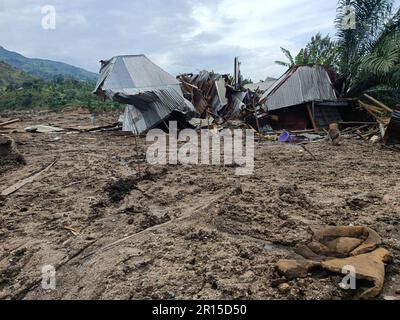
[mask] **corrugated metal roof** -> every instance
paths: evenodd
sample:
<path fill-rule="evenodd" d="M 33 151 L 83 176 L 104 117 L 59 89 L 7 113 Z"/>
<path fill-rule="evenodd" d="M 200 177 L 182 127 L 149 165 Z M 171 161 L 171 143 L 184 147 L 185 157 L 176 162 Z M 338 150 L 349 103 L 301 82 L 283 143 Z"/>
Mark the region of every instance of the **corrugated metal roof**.
<path fill-rule="evenodd" d="M 132 131 L 139 134 L 145 132 L 164 120 L 175 110 L 181 112 L 194 111 L 194 107 L 183 96 L 179 81 L 171 75 L 156 65 L 143 55 L 132 55 L 128 56 L 120 56 L 114 57 L 105 63 L 100 70 L 101 75 L 95 89 L 95 93 L 101 95 L 105 95 L 112 100 L 129 105 L 125 113 L 123 126 L 125 131 Z"/>
<path fill-rule="evenodd" d="M 265 81 L 261 82 L 252 84 L 248 84 L 244 85 L 244 88 L 252 91 L 256 91 L 258 89 L 262 91 L 263 92 L 267 91 L 277 80 L 278 79 L 273 79 L 269 78 Z"/>
<path fill-rule="evenodd" d="M 264 107 L 269 111 L 285 108 L 313 101 L 324 101 L 326 100 L 333 101 L 337 100 L 337 97 L 328 74 L 324 67 L 317 65 L 312 66 L 301 66 L 295 67 L 289 70 L 268 89 L 263 95 L 261 100 L 265 100 Z"/>
<path fill-rule="evenodd" d="M 95 92 L 101 88 L 104 91 L 114 91 L 114 92 L 127 89 L 133 91 L 133 89 L 141 89 L 142 92 L 154 88 L 158 88 L 168 86 L 179 86 L 179 81 L 174 77 L 149 60 L 145 55 L 133 55 L 129 56 L 120 56 L 114 57 L 100 70 L 101 76 L 96 86 Z"/>

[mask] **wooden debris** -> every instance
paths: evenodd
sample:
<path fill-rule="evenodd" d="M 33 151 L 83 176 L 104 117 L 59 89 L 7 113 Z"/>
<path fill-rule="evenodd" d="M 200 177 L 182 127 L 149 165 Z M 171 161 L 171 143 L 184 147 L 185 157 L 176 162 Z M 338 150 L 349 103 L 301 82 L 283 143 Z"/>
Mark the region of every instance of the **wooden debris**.
<path fill-rule="evenodd" d="M 364 94 L 364 98 L 365 97 L 371 101 L 376 105 L 382 108 L 386 111 L 390 113 L 393 113 L 393 110 L 392 109 L 388 107 L 384 104 L 376 99 L 366 94 Z"/>
<path fill-rule="evenodd" d="M 15 123 L 20 122 L 20 119 L 13 119 L 15 120 L 11 120 L 6 122 L 0 123 L 0 128 L 3 127 L 5 127 Z"/>
<path fill-rule="evenodd" d="M 35 180 L 41 175 L 46 172 L 56 164 L 57 160 L 56 160 L 53 162 L 45 168 L 40 171 L 21 181 L 20 181 L 12 186 L 1 192 L 1 196 L 8 196 L 16 192 L 23 187 L 28 184 L 33 182 Z"/>
<path fill-rule="evenodd" d="M 388 117 L 384 117 L 384 118 L 380 115 L 379 115 L 370 108 L 370 105 L 367 104 L 361 101 L 359 101 L 359 105 L 365 109 L 369 114 L 377 120 L 377 122 L 378 122 L 384 125 L 388 125 L 388 124 L 390 120 Z"/>
<path fill-rule="evenodd" d="M 71 227 L 65 226 L 64 229 L 71 232 L 74 236 L 76 236 L 80 234 L 80 233 L 81 232 L 76 229 Z"/>

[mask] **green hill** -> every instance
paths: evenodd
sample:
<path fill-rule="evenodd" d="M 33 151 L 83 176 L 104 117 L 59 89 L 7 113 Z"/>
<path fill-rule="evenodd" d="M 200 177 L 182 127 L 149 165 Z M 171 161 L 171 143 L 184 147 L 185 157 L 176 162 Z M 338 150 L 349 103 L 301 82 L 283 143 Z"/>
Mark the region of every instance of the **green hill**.
<path fill-rule="evenodd" d="M 120 105 L 108 101 L 104 102 L 92 94 L 94 83 L 89 81 L 82 81 L 62 76 L 56 76 L 53 80 L 48 81 L 34 77 L 5 63 L 0 60 L 0 111 L 11 110 L 26 110 L 39 109 L 44 110 L 59 111 L 69 107 L 87 107 L 90 111 L 101 110 L 105 110 L 113 108 L 119 108 Z"/>
<path fill-rule="evenodd" d="M 95 82 L 99 78 L 97 74 L 85 70 L 81 68 L 75 67 L 64 63 L 48 60 L 27 58 L 22 55 L 15 52 L 11 52 L 0 46 L 0 60 L 5 62 L 13 67 L 23 71 L 35 77 L 47 80 L 52 80 L 59 76 L 63 76 L 77 80 Z"/>
<path fill-rule="evenodd" d="M 31 82 L 35 80 L 35 78 L 29 75 L 22 71 L 18 70 L 7 64 L 1 61 L 0 62 L 0 90 L 11 89 L 22 87 L 24 83 Z"/>

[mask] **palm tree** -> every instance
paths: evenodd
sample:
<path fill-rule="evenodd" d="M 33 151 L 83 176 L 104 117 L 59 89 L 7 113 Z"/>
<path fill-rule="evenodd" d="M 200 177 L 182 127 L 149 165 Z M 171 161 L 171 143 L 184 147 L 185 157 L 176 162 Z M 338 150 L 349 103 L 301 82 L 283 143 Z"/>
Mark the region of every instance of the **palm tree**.
<path fill-rule="evenodd" d="M 338 63 L 338 50 L 336 42 L 331 39 L 329 35 L 323 37 L 320 32 L 316 34 L 316 35 L 312 37 L 310 43 L 305 47 L 308 51 L 308 64 L 318 64 L 323 65 L 329 67 L 336 67 Z"/>
<path fill-rule="evenodd" d="M 288 61 L 287 62 L 283 61 L 275 61 L 276 64 L 289 68 L 293 68 L 291 67 L 295 66 L 295 62 L 293 57 L 290 51 L 282 47 L 281 46 L 281 51 L 283 52 L 286 57 Z"/>
<path fill-rule="evenodd" d="M 364 92 L 384 88 L 388 90 L 396 89 L 400 88 L 400 12 L 399 8 L 393 15 L 393 0 L 339 0 L 336 22 L 338 31 L 337 36 L 337 41 L 339 53 L 339 61 L 338 70 L 344 81 L 343 94 L 346 96 L 357 96 Z M 353 9 L 355 14 L 356 22 L 355 28 L 346 28 L 343 22 L 346 17 L 345 9 L 350 5 Z"/>
<path fill-rule="evenodd" d="M 284 48 L 281 49 L 287 58 L 289 62 L 280 61 L 276 61 L 277 64 L 290 68 L 294 66 L 299 65 L 319 64 L 330 67 L 336 66 L 337 62 L 338 53 L 336 43 L 332 40 L 329 35 L 323 37 L 320 32 L 316 34 L 316 35 L 312 37 L 310 42 L 307 44 L 306 48 L 300 50 L 300 51 L 294 58 L 290 51 Z"/>

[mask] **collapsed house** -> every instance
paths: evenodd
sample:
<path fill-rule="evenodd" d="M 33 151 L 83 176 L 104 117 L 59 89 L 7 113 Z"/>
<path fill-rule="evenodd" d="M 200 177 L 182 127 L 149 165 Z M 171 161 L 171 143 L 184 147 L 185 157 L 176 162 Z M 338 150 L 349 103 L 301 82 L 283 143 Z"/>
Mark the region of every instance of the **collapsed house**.
<path fill-rule="evenodd" d="M 265 92 L 261 98 L 261 105 L 263 110 L 269 114 L 273 129 L 301 130 L 312 129 L 316 130 L 330 125 L 328 124 L 342 122 L 346 117 L 346 113 L 349 111 L 350 101 L 340 100 L 334 87 L 332 76 L 323 66 L 317 65 L 307 65 L 305 66 L 296 66 L 290 69 L 270 87 Z"/>
<path fill-rule="evenodd" d="M 127 105 L 123 118 L 123 131 L 130 131 L 136 134 L 141 134 L 157 126 L 168 122 L 172 118 L 181 122 L 185 120 L 185 114 L 190 113 L 195 111 L 193 105 L 184 98 L 179 81 L 171 75 L 152 62 L 144 55 L 128 55 L 126 56 L 117 56 L 107 61 L 102 61 L 102 66 L 100 72 L 100 77 L 94 91 L 95 94 L 104 99 L 109 99 Z"/>
<path fill-rule="evenodd" d="M 222 75 L 212 72 L 202 71 L 198 74 L 183 74 L 177 77 L 181 83 L 185 98 L 189 100 L 194 106 L 198 113 L 203 117 L 207 117 L 211 116 L 220 123 L 224 122 L 231 119 L 238 118 L 241 113 L 245 111 L 251 102 L 250 92 L 242 84 L 242 79 L 240 71 L 240 61 L 235 57 L 234 77 L 230 80 L 228 75 Z"/>
<path fill-rule="evenodd" d="M 270 78 L 261 83 L 243 85 L 239 59 L 235 58 L 234 77 L 201 70 L 200 74 L 182 74 L 175 78 L 152 62 L 145 55 L 130 55 L 126 56 L 117 56 L 107 61 L 102 61 L 99 80 L 93 93 L 104 99 L 109 99 L 126 105 L 125 112 L 121 119 L 124 131 L 142 134 L 153 128 L 158 127 L 168 130 L 169 121 L 174 120 L 178 122 L 178 129 L 200 127 L 204 124 L 201 119 L 207 119 L 207 127 L 213 123 L 222 124 L 230 120 L 240 119 L 248 126 L 259 132 L 278 130 L 310 130 L 319 131 L 333 123 L 348 124 L 355 124 L 373 120 L 387 127 L 391 117 L 386 114 L 387 119 L 381 121 L 374 112 L 379 108 L 380 116 L 382 107 L 376 100 L 374 106 L 350 99 L 341 99 L 335 87 L 339 87 L 336 73 L 320 65 L 303 65 L 293 67 L 277 80 Z M 392 122 L 396 124 L 396 117 Z M 382 110 L 387 112 L 388 108 Z"/>

